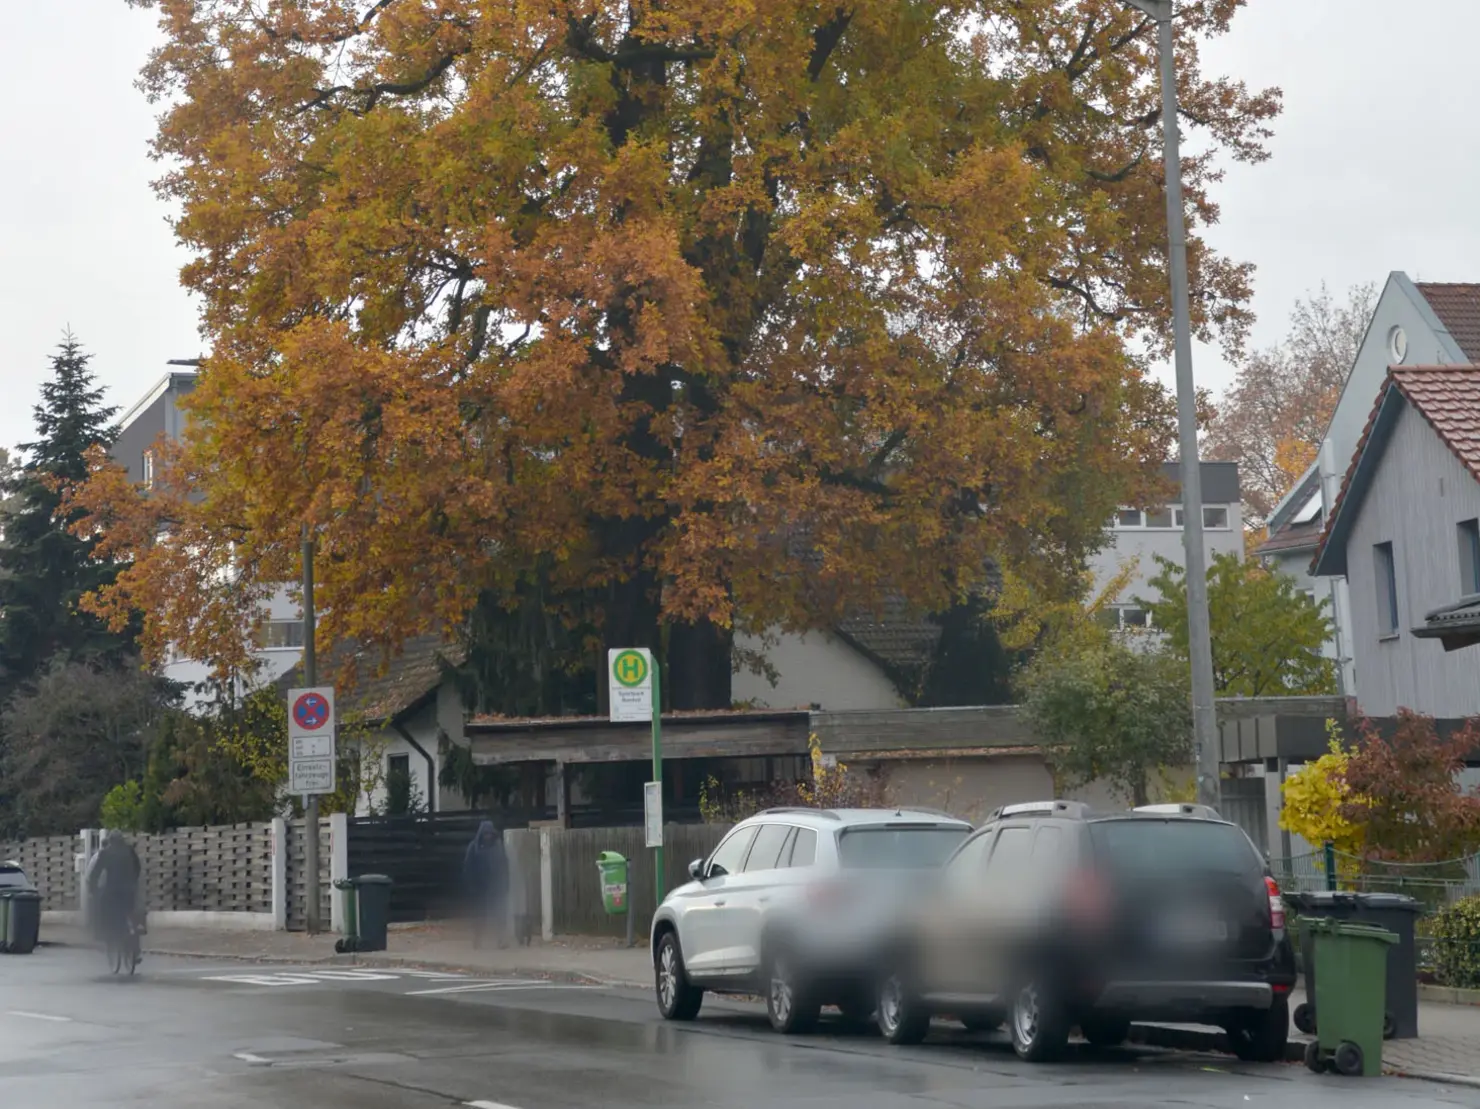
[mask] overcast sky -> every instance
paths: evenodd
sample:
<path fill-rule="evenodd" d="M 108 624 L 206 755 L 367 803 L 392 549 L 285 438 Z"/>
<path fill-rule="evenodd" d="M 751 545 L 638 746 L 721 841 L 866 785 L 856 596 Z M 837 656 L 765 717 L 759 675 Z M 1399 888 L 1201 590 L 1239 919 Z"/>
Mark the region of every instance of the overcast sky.
<path fill-rule="evenodd" d="M 1480 150 L 1470 132 L 1480 79 L 1471 56 L 1480 16 L 1476 0 L 1408 0 L 1399 19 L 1394 0 L 1252 0 L 1228 36 L 1207 50 L 1207 69 L 1286 92 L 1270 161 L 1256 167 L 1232 166 L 1219 193 L 1224 220 L 1211 237 L 1221 250 L 1257 264 L 1255 343 L 1278 341 L 1292 300 L 1325 281 L 1337 292 L 1359 281 L 1381 282 L 1394 268 L 1426 280 L 1480 280 L 1480 212 L 1471 196 Z M 132 83 L 155 35 L 152 12 L 131 10 L 122 0 L 8 0 L 0 59 L 0 228 L 0 446 L 31 438 L 31 409 L 54 347 L 68 325 L 94 355 L 93 366 L 114 404 L 126 409 L 164 373 L 166 360 L 200 353 L 195 307 L 175 279 L 184 260 L 149 184 L 158 169 L 146 156 L 155 113 Z M 1194 358 L 1198 382 L 1221 391 L 1233 372 L 1216 351 L 1199 347 Z"/>

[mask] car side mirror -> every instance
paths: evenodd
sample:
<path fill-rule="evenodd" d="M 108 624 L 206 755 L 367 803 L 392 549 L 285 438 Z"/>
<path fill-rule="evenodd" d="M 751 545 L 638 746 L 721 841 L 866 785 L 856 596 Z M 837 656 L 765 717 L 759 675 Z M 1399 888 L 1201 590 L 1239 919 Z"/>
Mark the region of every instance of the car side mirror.
<path fill-rule="evenodd" d="M 701 880 L 703 876 L 704 859 L 695 859 L 689 864 L 688 871 L 689 875 L 692 880 Z"/>

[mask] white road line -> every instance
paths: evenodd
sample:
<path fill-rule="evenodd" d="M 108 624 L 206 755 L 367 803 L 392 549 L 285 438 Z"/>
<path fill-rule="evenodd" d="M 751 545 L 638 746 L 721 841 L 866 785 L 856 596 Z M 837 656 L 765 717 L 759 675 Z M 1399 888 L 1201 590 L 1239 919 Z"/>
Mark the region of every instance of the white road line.
<path fill-rule="evenodd" d="M 404 996 L 419 996 L 452 995 L 480 992 L 514 992 L 530 990 L 594 990 L 603 988 L 599 986 L 547 983 L 524 981 L 516 982 L 491 982 L 428 990 L 410 991 Z"/>
<path fill-rule="evenodd" d="M 271 1061 L 269 1059 L 247 1052 L 234 1053 L 233 1057 L 253 1065 L 269 1065 Z"/>
<path fill-rule="evenodd" d="M 506 980 L 486 980 L 421 990 L 409 991 L 406 996 L 419 996 L 451 994 L 526 984 L 525 980 L 510 979 Z"/>
<path fill-rule="evenodd" d="M 16 1010 L 9 1010 L 6 1015 L 24 1018 L 59 1023 L 72 1023 L 72 1018 L 56 1015 Z"/>
<path fill-rule="evenodd" d="M 514 1109 L 516 1108 L 503 1103 L 481 1100 L 464 1103 L 470 1109 Z"/>

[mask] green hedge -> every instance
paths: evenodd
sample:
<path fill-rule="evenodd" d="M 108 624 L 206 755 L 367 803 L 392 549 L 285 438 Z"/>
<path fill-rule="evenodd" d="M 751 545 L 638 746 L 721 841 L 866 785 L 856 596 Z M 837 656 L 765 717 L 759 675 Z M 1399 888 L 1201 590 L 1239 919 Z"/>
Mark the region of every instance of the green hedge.
<path fill-rule="evenodd" d="M 1429 922 L 1435 971 L 1440 981 L 1449 987 L 1480 988 L 1480 895 L 1475 895 L 1455 902 L 1434 914 Z"/>

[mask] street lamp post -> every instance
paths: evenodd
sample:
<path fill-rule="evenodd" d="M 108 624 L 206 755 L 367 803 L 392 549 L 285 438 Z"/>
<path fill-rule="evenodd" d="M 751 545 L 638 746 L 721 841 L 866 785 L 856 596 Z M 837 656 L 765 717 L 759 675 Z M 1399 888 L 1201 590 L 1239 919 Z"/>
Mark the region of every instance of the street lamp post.
<path fill-rule="evenodd" d="M 1163 125 L 1165 182 L 1174 337 L 1174 354 L 1182 477 L 1183 535 L 1185 551 L 1189 641 L 1197 795 L 1198 803 L 1215 807 L 1219 804 L 1219 737 L 1216 719 L 1197 430 L 1195 384 L 1193 379 L 1185 220 L 1182 195 L 1173 39 L 1174 0 L 1127 0 L 1132 5 L 1157 21 Z"/>

